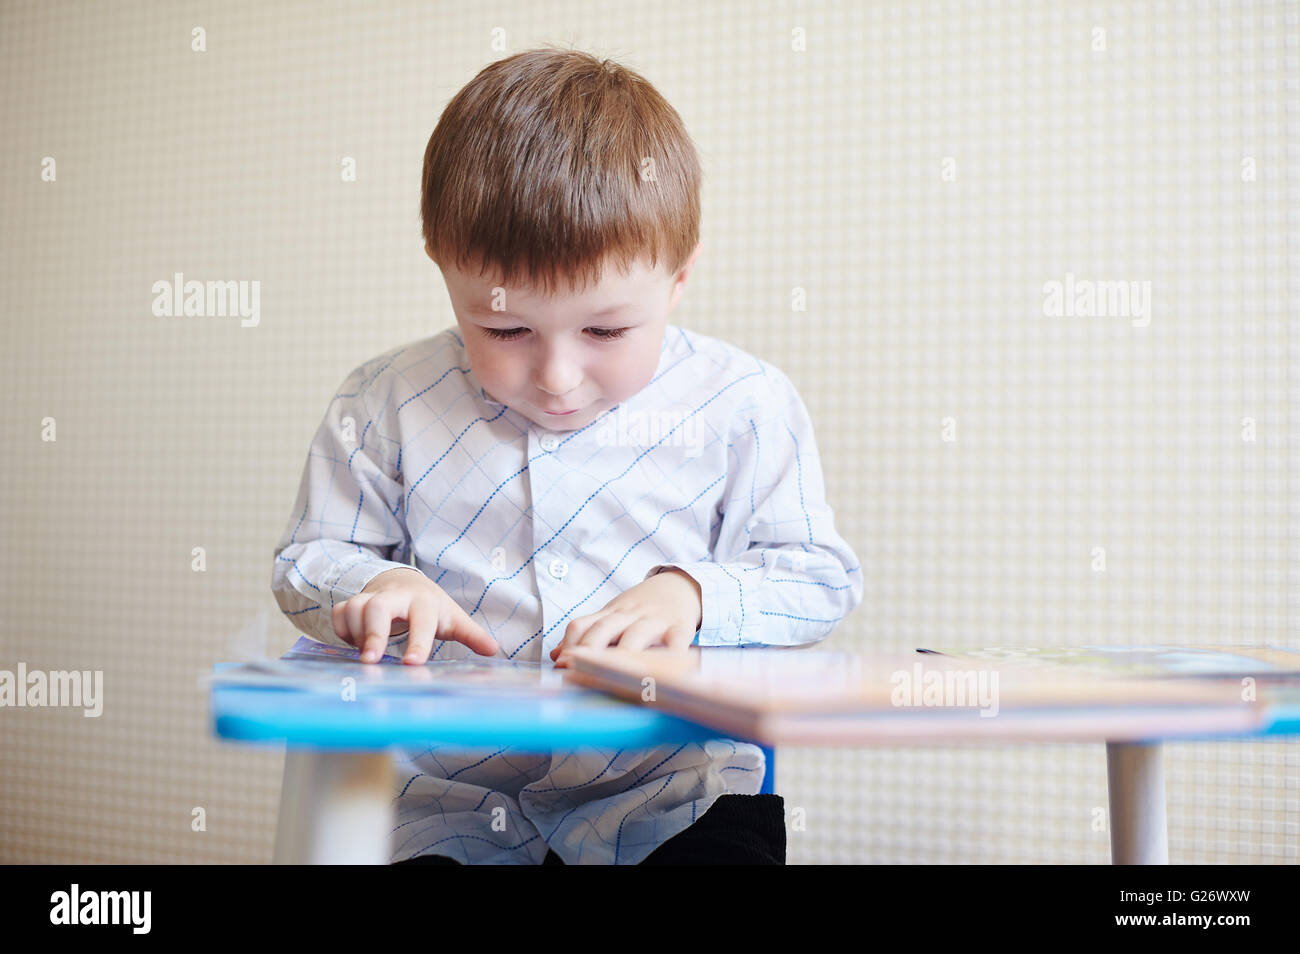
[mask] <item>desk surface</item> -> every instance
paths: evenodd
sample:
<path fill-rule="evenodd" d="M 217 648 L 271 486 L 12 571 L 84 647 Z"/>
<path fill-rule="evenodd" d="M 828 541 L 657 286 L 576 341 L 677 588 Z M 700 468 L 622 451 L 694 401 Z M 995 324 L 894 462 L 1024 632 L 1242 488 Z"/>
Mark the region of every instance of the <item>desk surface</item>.
<path fill-rule="evenodd" d="M 213 686 L 210 696 L 215 735 L 242 742 L 357 750 L 377 750 L 399 745 L 446 744 L 470 748 L 507 746 L 544 752 L 570 747 L 639 747 L 722 738 L 748 738 L 576 686 L 571 693 L 545 698 L 482 699 L 448 695 L 360 697 L 354 702 L 315 693 L 268 688 Z M 1107 741 L 1106 736 L 1133 741 L 1189 741 L 1241 739 L 1300 734 L 1300 700 L 1292 696 L 1288 705 L 1273 705 L 1264 723 L 1248 728 L 1211 718 L 1175 731 L 1135 734 L 1125 720 L 1138 723 L 1153 716 L 1151 709 L 1110 712 L 1116 730 L 1096 736 L 1081 736 L 1074 721 L 1088 718 L 1085 712 L 1060 710 L 1039 720 L 982 720 L 973 712 L 936 719 L 934 712 L 900 709 L 846 731 L 833 718 L 819 726 L 820 735 L 787 738 L 788 744 L 829 745 L 912 745 L 1018 741 L 1059 742 Z M 771 745 L 759 733 L 758 744 Z M 235 664 L 216 664 L 218 670 Z"/>
<path fill-rule="evenodd" d="M 381 749 L 397 745 L 445 744 L 477 748 L 506 745 L 523 750 L 533 747 L 540 752 L 576 746 L 644 748 L 668 743 L 701 741 L 727 737 L 724 733 L 654 710 L 621 701 L 600 692 L 574 687 L 573 692 L 550 698 L 470 698 L 446 695 L 377 698 L 362 695 L 354 702 L 315 693 L 268 688 L 212 686 L 211 707 L 216 736 L 231 740 L 340 749 Z"/>

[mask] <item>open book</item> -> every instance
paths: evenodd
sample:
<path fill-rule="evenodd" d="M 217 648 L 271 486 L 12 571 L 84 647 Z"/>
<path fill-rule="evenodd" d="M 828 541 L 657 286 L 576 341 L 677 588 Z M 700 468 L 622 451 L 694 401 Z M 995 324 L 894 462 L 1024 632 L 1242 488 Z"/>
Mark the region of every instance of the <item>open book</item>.
<path fill-rule="evenodd" d="M 221 670 L 211 678 L 211 685 L 257 687 L 302 690 L 337 695 L 342 688 L 355 688 L 359 694 L 408 693 L 468 693 L 492 695 L 533 695 L 572 692 L 574 687 L 565 685 L 563 672 L 536 661 L 513 660 L 503 657 L 474 656 L 463 659 L 429 660 L 422 665 L 405 665 L 399 657 L 385 654 L 375 663 L 360 663 L 360 651 L 354 648 L 334 647 L 303 636 L 279 659 L 257 661 Z"/>

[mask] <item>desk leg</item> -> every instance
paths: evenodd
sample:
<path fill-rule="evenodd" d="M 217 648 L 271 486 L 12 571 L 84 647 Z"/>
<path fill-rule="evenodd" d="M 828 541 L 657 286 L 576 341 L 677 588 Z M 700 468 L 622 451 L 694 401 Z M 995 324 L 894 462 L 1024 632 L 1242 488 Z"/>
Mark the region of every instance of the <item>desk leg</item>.
<path fill-rule="evenodd" d="M 1158 744 L 1107 742 L 1108 784 L 1112 857 L 1112 864 L 1168 864 L 1168 848 L 1165 789 L 1163 776 L 1162 747 Z"/>
<path fill-rule="evenodd" d="M 389 864 L 389 844 L 392 830 L 393 768 L 388 752 L 355 752 L 290 747 L 286 752 L 274 856 L 275 864 Z"/>

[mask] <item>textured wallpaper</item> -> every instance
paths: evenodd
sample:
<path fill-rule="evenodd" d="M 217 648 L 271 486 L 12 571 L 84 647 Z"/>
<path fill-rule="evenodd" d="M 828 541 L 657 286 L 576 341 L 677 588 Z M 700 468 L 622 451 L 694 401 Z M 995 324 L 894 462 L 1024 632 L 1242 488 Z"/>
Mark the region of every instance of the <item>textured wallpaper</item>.
<path fill-rule="evenodd" d="M 704 163 L 703 251 L 672 321 L 731 342 L 782 367 L 811 410 L 837 527 L 864 563 L 867 597 L 823 646 L 902 651 L 921 645 L 1300 642 L 1300 75 L 1300 11 L 1293 2 L 1048 2 L 572 3 L 7 3 L 0 7 L 0 189 L 5 380 L 0 667 L 102 671 L 102 712 L 22 708 L 0 710 L 0 862 L 267 862 L 271 856 L 283 753 L 213 739 L 202 677 L 215 662 L 279 654 L 296 639 L 269 592 L 272 547 L 287 519 L 311 437 L 339 380 L 369 356 L 455 324 L 441 276 L 423 252 L 418 213 L 422 151 L 447 99 L 489 61 L 546 42 L 612 57 L 644 74 L 681 113 Z M 1107 795 L 1101 745 L 780 748 L 776 786 L 805 821 L 788 835 L 790 862 L 1109 862 L 1108 833 L 1093 822 Z M 1296 862 L 1300 844 L 1300 742 L 1174 743 L 1165 750 L 1172 862 Z M 191 279 L 221 285 L 201 315 L 179 310 L 169 289 Z"/>

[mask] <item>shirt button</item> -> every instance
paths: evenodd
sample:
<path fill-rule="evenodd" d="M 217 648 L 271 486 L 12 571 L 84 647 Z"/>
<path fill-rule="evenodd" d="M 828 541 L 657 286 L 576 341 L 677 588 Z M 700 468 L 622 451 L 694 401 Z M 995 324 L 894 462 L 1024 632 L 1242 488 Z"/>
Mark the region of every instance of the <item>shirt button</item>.
<path fill-rule="evenodd" d="M 540 445 L 542 449 L 549 452 L 555 450 L 558 445 L 558 439 L 553 433 L 545 433 L 540 439 Z"/>
<path fill-rule="evenodd" d="M 559 559 L 552 559 L 548 566 L 548 571 L 552 578 L 556 580 L 561 580 L 567 575 L 568 565 L 566 561 Z"/>

